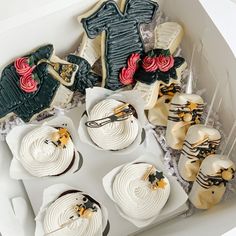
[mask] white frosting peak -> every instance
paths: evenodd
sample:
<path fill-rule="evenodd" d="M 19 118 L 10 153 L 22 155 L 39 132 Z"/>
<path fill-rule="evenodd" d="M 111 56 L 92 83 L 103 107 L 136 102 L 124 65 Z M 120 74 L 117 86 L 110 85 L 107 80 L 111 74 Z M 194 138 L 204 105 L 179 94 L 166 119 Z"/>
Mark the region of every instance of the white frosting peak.
<path fill-rule="evenodd" d="M 21 143 L 20 152 L 20 161 L 24 168 L 32 175 L 36 177 L 40 177 L 58 175 L 64 172 L 70 165 L 75 157 L 75 151 L 74 144 L 70 138 L 67 143 L 65 148 L 57 146 L 52 142 L 51 138 L 52 134 L 58 131 L 58 129 L 46 125 L 34 129 L 27 134 L 26 134 Z"/>

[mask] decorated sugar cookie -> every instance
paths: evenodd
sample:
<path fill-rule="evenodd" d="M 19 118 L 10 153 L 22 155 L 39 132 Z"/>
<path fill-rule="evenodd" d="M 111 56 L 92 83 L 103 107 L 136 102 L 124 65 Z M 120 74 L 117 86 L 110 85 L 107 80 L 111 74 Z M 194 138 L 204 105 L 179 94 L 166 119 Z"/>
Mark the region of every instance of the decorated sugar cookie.
<path fill-rule="evenodd" d="M 96 61 L 101 57 L 101 37 L 99 36 L 94 39 L 90 39 L 87 35 L 86 33 L 83 33 L 82 43 L 80 44 L 79 49 L 78 56 L 84 59 L 92 66 L 93 66 Z"/>
<path fill-rule="evenodd" d="M 142 60 L 139 63 L 138 69 L 134 72 L 134 78 L 137 82 L 134 89 L 140 91 L 146 103 L 145 109 L 148 110 L 154 107 L 157 100 L 161 84 L 168 86 L 172 83 L 179 83 L 181 78 L 182 73 L 187 65 L 183 57 L 174 57 L 171 55 L 169 50 L 155 49 L 150 51 L 142 56 Z"/>
<path fill-rule="evenodd" d="M 197 208 L 202 209 L 208 209 L 219 203 L 221 201 L 226 189 L 226 185 L 228 181 L 233 180 L 235 172 L 235 167 L 234 163 L 225 156 L 217 155 L 211 155 L 204 159 L 201 165 L 200 170 L 193 185 L 192 189 L 189 196 L 189 199 L 193 205 Z"/>
<path fill-rule="evenodd" d="M 221 138 L 221 134 L 217 129 L 203 125 L 195 125 L 190 127 L 188 131 L 184 142 L 183 147 L 178 165 L 179 172 L 182 178 L 188 181 L 194 181 L 199 171 L 202 162 L 208 155 L 215 154 L 220 144 Z"/>
<path fill-rule="evenodd" d="M 46 45 L 32 53 L 23 57 L 17 59 L 3 70 L 0 81 L 0 119 L 3 119 L 7 116 L 14 114 L 18 116 L 23 120 L 27 122 L 35 115 L 54 106 L 67 104 L 71 100 L 73 93 L 62 84 L 68 85 L 73 83 L 78 67 L 79 66 L 60 60 L 53 54 L 54 50 L 52 45 Z M 59 62 L 55 61 L 59 60 Z"/>
<path fill-rule="evenodd" d="M 144 49 L 143 43 L 140 32 L 140 24 L 145 23 L 150 23 L 158 7 L 158 4 L 150 0 L 122 0 L 120 9 L 114 1 L 109 0 L 99 2 L 94 8 L 85 15 L 79 18 L 83 24 L 83 26 L 89 38 L 95 38 L 100 34 L 102 34 L 102 50 L 103 72 L 103 85 L 107 88 L 114 90 L 121 88 L 123 86 L 119 80 L 119 74 L 121 69 L 126 66 L 127 57 L 133 53 L 141 53 Z"/>
<path fill-rule="evenodd" d="M 1 94 L 0 103 L 0 118 L 2 119 L 7 116 L 13 113 L 17 115 L 25 121 L 30 120 L 33 115 L 49 107 L 54 96 L 60 84 L 58 80 L 57 82 L 52 76 L 47 73 L 47 64 L 41 64 L 36 66 L 37 62 L 42 59 L 49 59 L 53 52 L 53 48 L 50 44 L 46 46 L 41 48 L 29 55 L 21 58 L 16 59 L 13 63 L 7 66 L 3 71 L 1 76 L 0 85 Z M 45 91 L 49 90 L 46 98 Z M 37 74 L 37 76 L 33 76 Z"/>
<path fill-rule="evenodd" d="M 23 121 L 27 122 L 31 120 L 41 112 L 57 107 L 64 107 L 71 101 L 74 91 L 78 91 L 85 94 L 85 88 L 92 87 L 100 81 L 101 81 L 101 77 L 92 72 L 90 64 L 84 59 L 75 55 L 69 55 L 66 62 L 55 55 L 53 45 L 47 45 L 42 47 L 41 47 L 34 52 L 25 56 L 18 58 L 3 70 L 0 81 L 0 120 L 4 120 L 4 118 L 14 114 L 21 118 Z"/>
<path fill-rule="evenodd" d="M 173 54 L 179 46 L 182 40 L 184 34 L 182 26 L 175 22 L 165 22 L 165 23 L 158 25 L 155 30 L 155 50 L 148 52 L 143 59 L 141 64 L 138 69 L 136 73 L 134 73 L 134 77 L 137 81 L 136 85 L 133 89 L 140 91 L 146 103 L 145 109 L 148 110 L 154 108 L 154 113 L 157 112 L 157 113 L 161 112 L 161 117 L 162 117 L 160 121 L 156 120 L 156 125 L 166 125 L 167 119 L 166 113 L 158 108 L 161 107 L 166 107 L 166 103 L 163 103 L 163 98 L 157 102 L 160 86 L 164 85 L 169 86 L 173 83 L 180 83 L 181 76 L 187 65 L 184 59 L 179 57 L 172 57 Z M 158 103 L 156 107 L 157 111 L 155 111 L 154 105 L 155 107 L 156 102 Z"/>

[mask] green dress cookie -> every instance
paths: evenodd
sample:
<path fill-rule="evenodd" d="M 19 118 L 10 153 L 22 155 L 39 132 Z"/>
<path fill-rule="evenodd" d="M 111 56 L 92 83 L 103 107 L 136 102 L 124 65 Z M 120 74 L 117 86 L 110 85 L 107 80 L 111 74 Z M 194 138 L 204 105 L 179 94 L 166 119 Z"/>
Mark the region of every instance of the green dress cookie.
<path fill-rule="evenodd" d="M 34 52 L 23 57 L 17 59 L 3 70 L 0 81 L 0 120 L 13 114 L 16 115 L 26 122 L 30 121 L 35 115 L 53 107 L 54 104 L 58 105 L 58 100 L 62 102 L 63 105 L 69 103 L 72 97 L 74 91 L 79 91 L 85 94 L 85 89 L 89 87 L 93 87 L 101 78 L 92 72 L 89 63 L 83 58 L 73 55 L 69 55 L 67 61 L 62 60 L 55 55 L 53 45 L 47 45 L 42 47 L 41 47 Z"/>

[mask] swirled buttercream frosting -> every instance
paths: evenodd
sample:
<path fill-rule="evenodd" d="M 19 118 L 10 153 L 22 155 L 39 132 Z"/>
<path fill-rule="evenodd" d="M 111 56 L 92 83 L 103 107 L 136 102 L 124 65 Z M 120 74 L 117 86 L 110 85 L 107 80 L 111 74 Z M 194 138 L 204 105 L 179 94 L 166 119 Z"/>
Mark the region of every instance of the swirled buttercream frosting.
<path fill-rule="evenodd" d="M 71 168 L 74 162 L 75 156 L 75 147 L 69 135 L 65 145 L 61 145 L 53 139 L 53 135 L 58 133 L 59 129 L 49 126 L 45 125 L 34 129 L 27 133 L 22 140 L 20 150 L 20 161 L 24 168 L 32 175 L 36 177 L 53 176 L 61 175 Z"/>
<path fill-rule="evenodd" d="M 46 235 L 65 236 L 95 236 L 102 235 L 103 230 L 104 226 L 104 218 L 102 210 L 99 204 L 89 196 L 75 190 L 71 190 L 63 194 L 48 207 L 46 211 L 43 224 L 45 233 Z"/>
<path fill-rule="evenodd" d="M 132 115 L 126 119 L 117 121 L 110 122 L 100 127 L 94 128 L 88 127 L 88 132 L 92 140 L 96 145 L 105 150 L 120 150 L 126 148 L 134 142 L 138 135 L 139 131 L 139 123 L 137 119 Z M 125 104 L 114 99 L 107 99 L 100 102 L 93 107 L 91 111 L 88 115 L 88 120 L 96 120 L 103 119 L 110 116 L 114 115 L 114 110 Z"/>
<path fill-rule="evenodd" d="M 135 220 L 141 221 L 145 221 L 149 220 L 158 216 L 160 212 L 165 205 L 169 197 L 170 191 L 170 187 L 168 179 L 164 176 L 162 172 L 158 172 L 155 167 L 149 164 L 145 163 L 133 163 L 131 164 L 125 165 L 122 169 L 117 175 L 114 180 L 112 189 L 114 201 L 124 214 Z"/>

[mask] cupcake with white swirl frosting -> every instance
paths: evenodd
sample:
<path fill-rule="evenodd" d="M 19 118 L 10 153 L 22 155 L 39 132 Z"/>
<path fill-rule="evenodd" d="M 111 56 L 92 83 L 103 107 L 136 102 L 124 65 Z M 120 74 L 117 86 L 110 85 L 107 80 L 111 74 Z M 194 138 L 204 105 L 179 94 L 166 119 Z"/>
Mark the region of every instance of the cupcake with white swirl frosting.
<path fill-rule="evenodd" d="M 130 163 L 123 166 L 115 176 L 111 185 L 111 193 L 112 199 L 115 203 L 118 210 L 122 217 L 128 220 L 134 224 L 138 227 L 144 227 L 148 225 L 156 219 L 161 212 L 163 208 L 166 204 L 170 194 L 170 184 L 168 179 L 164 176 L 162 172 L 156 169 L 156 167 L 148 163 L 139 162 L 137 163 Z"/>
<path fill-rule="evenodd" d="M 86 90 L 86 114 L 81 118 L 79 130 L 79 134 L 81 141 L 85 142 L 98 149 L 108 151 L 112 151 L 118 153 L 127 153 L 132 151 L 143 142 L 143 137 L 144 115 L 143 102 L 135 91 L 123 91 L 118 94 L 102 88 L 95 88 Z M 97 91 L 100 96 L 93 96 Z M 102 91 L 105 94 L 101 95 Z"/>
<path fill-rule="evenodd" d="M 52 186 L 45 190 L 44 195 L 44 199 L 43 204 L 37 217 L 36 218 L 36 236 L 40 235 L 61 236 L 79 236 L 104 236 L 108 234 L 109 230 L 108 214 L 106 208 L 87 194 L 79 190 L 78 190 L 66 185 L 61 184 Z"/>
<path fill-rule="evenodd" d="M 8 144 L 13 154 L 13 160 L 10 169 L 11 177 L 18 179 L 25 179 L 35 177 L 44 177 L 59 176 L 67 173 L 71 173 L 77 171 L 81 167 L 82 161 L 81 157 L 77 150 L 75 143 L 76 143 L 76 137 L 72 122 L 69 118 L 63 117 L 65 118 L 57 118 L 49 122 L 42 125 L 25 125 L 14 128 L 7 138 Z"/>

